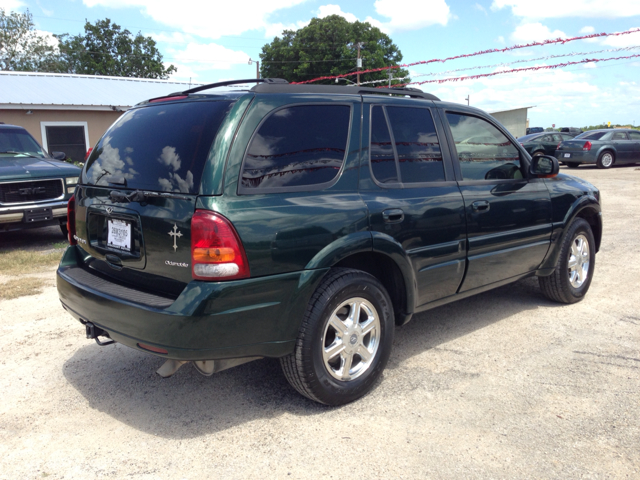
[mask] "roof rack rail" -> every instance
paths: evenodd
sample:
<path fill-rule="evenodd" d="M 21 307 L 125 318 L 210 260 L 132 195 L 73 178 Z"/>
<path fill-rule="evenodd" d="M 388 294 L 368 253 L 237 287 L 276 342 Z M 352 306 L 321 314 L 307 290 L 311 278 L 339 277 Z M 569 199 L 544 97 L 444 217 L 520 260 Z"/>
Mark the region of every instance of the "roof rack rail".
<path fill-rule="evenodd" d="M 400 87 L 396 88 L 379 88 L 337 85 L 319 85 L 299 84 L 279 83 L 274 82 L 269 84 L 264 83 L 252 87 L 251 91 L 258 93 L 307 93 L 326 94 L 385 95 L 396 95 L 407 96 L 413 98 L 421 98 L 427 100 L 432 100 L 439 101 L 440 99 L 434 95 L 415 88 Z"/>
<path fill-rule="evenodd" d="M 247 83 L 254 83 L 277 84 L 286 84 L 290 83 L 287 80 L 278 78 L 258 78 L 260 79 L 255 79 L 233 80 L 213 83 L 200 86 L 181 92 L 177 92 L 170 95 L 181 95 L 199 92 L 200 91 L 218 87 L 240 84 Z"/>

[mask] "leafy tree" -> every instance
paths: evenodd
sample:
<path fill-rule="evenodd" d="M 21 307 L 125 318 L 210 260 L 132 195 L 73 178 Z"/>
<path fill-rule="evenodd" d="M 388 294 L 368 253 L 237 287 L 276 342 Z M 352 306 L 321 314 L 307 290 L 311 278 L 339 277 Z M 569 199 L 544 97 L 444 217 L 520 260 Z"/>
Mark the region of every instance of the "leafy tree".
<path fill-rule="evenodd" d="M 338 15 L 331 15 L 322 19 L 313 18 L 309 25 L 296 31 L 284 30 L 281 37 L 276 37 L 273 41 L 262 48 L 260 69 L 262 77 L 284 78 L 291 82 L 309 80 L 317 77 L 343 74 L 356 70 L 357 44 L 361 43 L 362 70 L 398 65 L 404 57 L 389 36 L 367 22 L 350 22 Z M 388 79 L 388 71 L 361 74 L 360 82 Z M 393 69 L 393 77 L 400 78 L 408 75 L 408 71 L 403 69 Z M 392 84 L 407 83 L 410 79 L 400 80 L 392 80 Z M 335 80 L 325 80 L 317 83 L 335 83 Z M 356 77 L 347 77 L 355 83 Z"/>
<path fill-rule="evenodd" d="M 0 8 L 0 70 L 11 71 L 59 71 L 61 67 L 59 53 L 56 47 L 48 43 L 46 39 L 37 33 L 31 14 L 28 10 L 24 13 L 11 12 L 8 16 L 4 9 Z"/>
<path fill-rule="evenodd" d="M 85 33 L 73 36 L 68 34 L 56 35 L 60 42 L 60 50 L 63 56 L 66 72 L 83 74 L 165 79 L 178 70 L 172 65 L 165 69 L 162 60 L 162 55 L 156 47 L 156 42 L 150 37 L 144 37 L 140 32 L 134 37 L 129 30 L 125 29 L 107 19 L 96 21 L 94 25 L 87 21 L 84 27 Z"/>

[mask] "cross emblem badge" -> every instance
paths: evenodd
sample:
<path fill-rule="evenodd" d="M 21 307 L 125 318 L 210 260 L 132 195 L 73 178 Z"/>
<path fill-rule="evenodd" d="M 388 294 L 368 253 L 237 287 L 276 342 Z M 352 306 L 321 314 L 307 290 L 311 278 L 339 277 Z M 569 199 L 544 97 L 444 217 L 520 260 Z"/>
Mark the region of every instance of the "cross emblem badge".
<path fill-rule="evenodd" d="M 173 230 L 168 233 L 171 236 L 173 236 L 173 243 L 174 253 L 177 249 L 177 243 L 176 245 L 177 237 L 182 237 L 182 233 L 177 230 L 177 226 L 178 225 L 174 224 Z"/>

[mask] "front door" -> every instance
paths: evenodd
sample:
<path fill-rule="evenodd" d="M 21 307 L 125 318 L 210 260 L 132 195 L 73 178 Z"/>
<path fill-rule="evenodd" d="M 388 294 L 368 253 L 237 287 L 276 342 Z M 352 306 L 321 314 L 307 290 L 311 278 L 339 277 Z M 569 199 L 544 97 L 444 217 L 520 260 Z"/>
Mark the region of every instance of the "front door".
<path fill-rule="evenodd" d="M 400 244 L 409 257 L 416 277 L 417 287 L 416 307 L 455 294 L 462 281 L 465 265 L 465 246 L 464 203 L 455 179 L 442 126 L 434 115 L 432 105 L 422 100 L 409 104 L 404 98 L 402 107 L 396 99 L 378 98 L 369 104 L 365 98 L 363 144 L 369 147 L 369 159 L 361 168 L 360 192 L 369 210 L 370 228 Z"/>
<path fill-rule="evenodd" d="M 549 193 L 542 179 L 528 179 L 520 151 L 499 127 L 485 118 L 468 113 L 448 110 L 445 115 L 448 122 L 455 157 L 457 156 L 456 172 L 464 201 L 467 226 L 468 248 L 468 269 L 460 293 L 512 278 L 535 270 L 542 261 L 550 245 L 551 225 L 551 206 Z"/>

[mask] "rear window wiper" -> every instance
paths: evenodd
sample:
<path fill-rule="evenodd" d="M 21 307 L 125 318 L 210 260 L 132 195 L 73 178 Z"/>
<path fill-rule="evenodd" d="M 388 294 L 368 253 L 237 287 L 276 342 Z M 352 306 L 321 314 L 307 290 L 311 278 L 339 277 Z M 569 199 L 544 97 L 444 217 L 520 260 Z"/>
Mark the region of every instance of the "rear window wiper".
<path fill-rule="evenodd" d="M 191 199 L 191 197 L 169 192 L 158 192 L 137 190 L 129 194 L 114 190 L 112 190 L 109 195 L 112 202 L 120 203 L 127 202 L 137 202 L 141 203 L 146 202 L 148 198 L 165 198 L 189 200 Z"/>
<path fill-rule="evenodd" d="M 32 158 L 36 158 L 40 159 L 45 157 L 38 156 L 28 152 L 7 151 L 1 151 L 0 154 L 5 154 L 24 155 Z"/>

